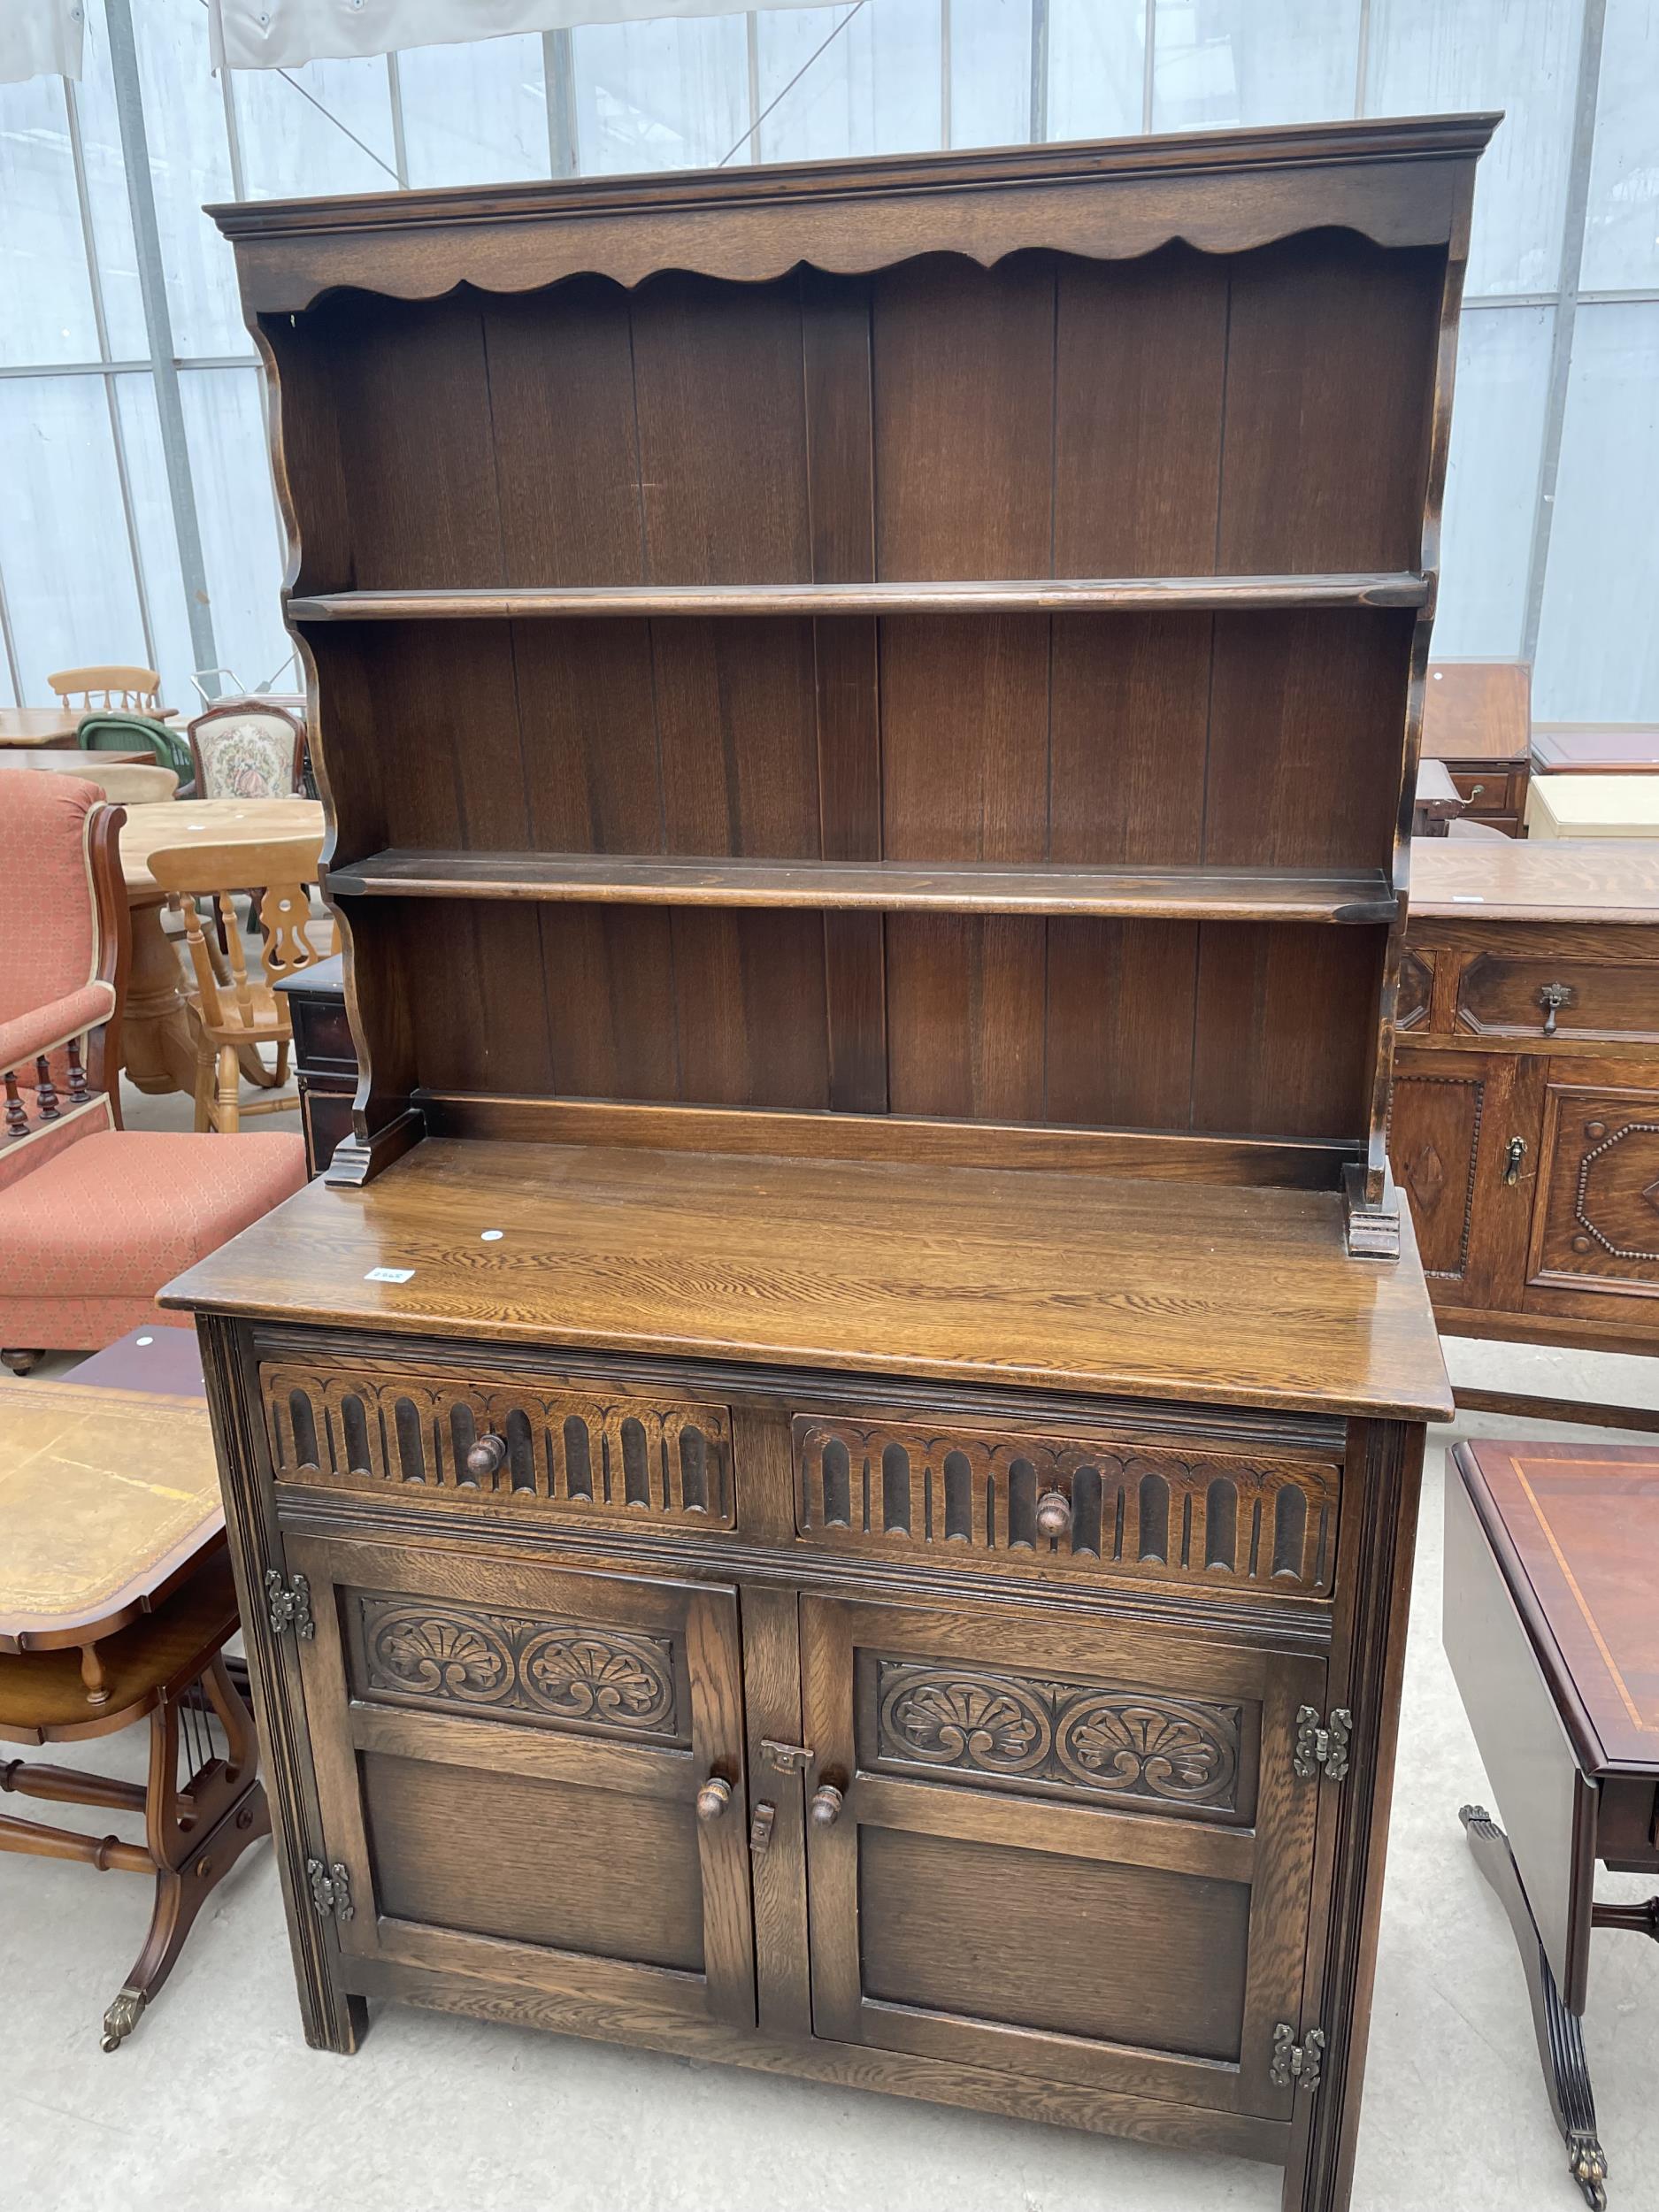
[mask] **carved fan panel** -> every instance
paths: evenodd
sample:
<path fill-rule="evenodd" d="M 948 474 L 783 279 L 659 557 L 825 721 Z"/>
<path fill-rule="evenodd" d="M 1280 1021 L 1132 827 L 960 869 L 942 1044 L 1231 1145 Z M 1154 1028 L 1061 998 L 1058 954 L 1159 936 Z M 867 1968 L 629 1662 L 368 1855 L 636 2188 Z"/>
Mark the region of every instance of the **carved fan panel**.
<path fill-rule="evenodd" d="M 374 1701 L 417 1705 L 428 1709 L 672 1743 L 687 1741 L 676 1638 L 552 1617 L 504 1613 L 435 1598 L 357 1594 L 351 1610 L 353 1694 Z"/>
<path fill-rule="evenodd" d="M 798 1416 L 793 1425 L 798 1532 L 810 1541 L 859 1549 L 935 1547 L 949 1550 L 953 1563 L 1142 1576 L 1327 1596 L 1334 1565 L 1340 1471 L 1335 1464 L 1313 1459 L 1252 1459 L 1138 1447 L 1122 1441 L 1028 1435 L 1005 1436 Z M 1042 1532 L 1039 1512 L 1065 1526 L 1053 1536 Z"/>
<path fill-rule="evenodd" d="M 688 1529 L 726 1530 L 734 1525 L 730 1415 L 724 1406 L 549 1390 L 522 1381 L 493 1383 L 369 1371 L 322 1374 L 293 1364 L 262 1367 L 261 1386 L 273 1468 L 278 1479 L 370 1490 L 395 1487 L 407 1501 L 500 1502 L 514 1509 L 596 1517 L 640 1515 Z"/>
<path fill-rule="evenodd" d="M 1239 1812 L 1247 1750 L 1244 1707 L 1179 1697 L 1139 1686 L 1025 1675 L 969 1663 L 861 1655 L 864 1714 L 860 1763 L 878 1769 L 1069 1794 L 1144 1801 L 1163 1809 L 1187 1806 L 1214 1814 Z"/>

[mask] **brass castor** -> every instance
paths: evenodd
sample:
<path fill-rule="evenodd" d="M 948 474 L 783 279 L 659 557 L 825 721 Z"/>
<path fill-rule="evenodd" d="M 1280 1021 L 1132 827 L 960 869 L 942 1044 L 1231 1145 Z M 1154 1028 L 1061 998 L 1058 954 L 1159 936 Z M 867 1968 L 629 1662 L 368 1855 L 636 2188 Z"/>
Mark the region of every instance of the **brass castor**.
<path fill-rule="evenodd" d="M 135 2028 L 147 2001 L 142 1993 L 128 1987 L 123 1989 L 112 2001 L 104 2016 L 101 2048 L 107 2053 L 115 2052 Z"/>

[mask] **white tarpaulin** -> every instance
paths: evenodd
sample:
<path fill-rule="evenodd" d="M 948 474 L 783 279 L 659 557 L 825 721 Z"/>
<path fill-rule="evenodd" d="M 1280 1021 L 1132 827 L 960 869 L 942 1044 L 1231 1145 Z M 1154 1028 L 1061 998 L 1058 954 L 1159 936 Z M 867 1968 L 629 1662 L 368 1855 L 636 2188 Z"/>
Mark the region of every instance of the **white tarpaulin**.
<path fill-rule="evenodd" d="M 210 0 L 212 66 L 256 70 L 302 65 L 312 59 L 358 57 L 596 23 L 748 12 L 749 8 L 821 6 L 824 0 Z M 0 21 L 15 1 L 0 0 Z"/>
<path fill-rule="evenodd" d="M 57 74 L 79 80 L 82 73 L 82 52 L 85 19 L 82 0 L 0 0 L 0 82 L 21 82 L 39 74 Z"/>

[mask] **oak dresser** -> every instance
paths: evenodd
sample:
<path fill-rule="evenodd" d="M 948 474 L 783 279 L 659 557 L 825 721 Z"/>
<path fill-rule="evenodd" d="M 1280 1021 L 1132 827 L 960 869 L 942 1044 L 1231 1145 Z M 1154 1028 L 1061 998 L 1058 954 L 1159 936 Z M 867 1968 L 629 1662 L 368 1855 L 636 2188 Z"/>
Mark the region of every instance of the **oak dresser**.
<path fill-rule="evenodd" d="M 286 613 L 303 652 L 360 1081 L 328 1174 L 170 1290 L 200 1318 L 308 2038 L 349 2052 L 382 1997 L 1274 2162 L 1305 2212 L 1347 2203 L 1374 1957 L 1423 1425 L 1451 1410 L 1427 1294 L 1384 1142 L 1460 284 L 1484 116 L 219 210 L 276 392 L 275 466 L 294 544 Z"/>

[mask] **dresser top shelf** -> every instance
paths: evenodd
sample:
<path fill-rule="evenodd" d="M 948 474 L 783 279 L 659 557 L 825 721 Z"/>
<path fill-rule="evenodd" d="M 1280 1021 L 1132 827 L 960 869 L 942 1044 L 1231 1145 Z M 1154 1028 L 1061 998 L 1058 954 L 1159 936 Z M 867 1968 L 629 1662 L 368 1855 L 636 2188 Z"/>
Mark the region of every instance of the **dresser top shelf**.
<path fill-rule="evenodd" d="M 293 598 L 287 611 L 294 621 L 478 619 L 935 614 L 1378 607 L 1420 608 L 1428 599 L 1428 580 L 1417 572 L 1364 573 L 1181 576 L 707 584 L 675 583 L 354 590 Z"/>
<path fill-rule="evenodd" d="M 1413 1244 L 1391 1264 L 1358 1263 L 1346 1252 L 1340 1201 L 1334 1194 L 1116 1179 L 1075 1173 L 430 1138 L 360 1190 L 312 1184 L 166 1288 L 161 1303 L 277 1320 L 613 1351 L 1301 1411 L 1449 1419 L 1453 1405 Z M 406 1280 L 369 1280 L 379 1270 L 409 1273 Z"/>
<path fill-rule="evenodd" d="M 963 864 L 931 866 L 904 863 L 389 849 L 328 873 L 330 894 L 675 905 L 830 908 L 887 911 L 1131 916 L 1386 924 L 1398 912 L 1399 899 L 1382 871 L 1187 866 Z"/>

